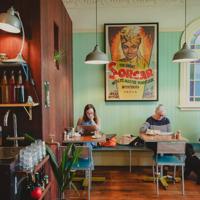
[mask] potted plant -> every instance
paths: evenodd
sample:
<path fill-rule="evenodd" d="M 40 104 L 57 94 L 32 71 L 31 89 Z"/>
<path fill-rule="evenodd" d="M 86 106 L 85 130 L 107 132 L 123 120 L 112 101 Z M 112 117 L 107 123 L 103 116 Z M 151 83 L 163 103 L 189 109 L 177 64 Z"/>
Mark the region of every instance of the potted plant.
<path fill-rule="evenodd" d="M 54 56 L 53 56 L 55 64 L 56 64 L 57 69 L 59 69 L 59 65 L 64 55 L 63 51 L 59 50 L 58 50 L 54 52 Z"/>
<path fill-rule="evenodd" d="M 80 151 L 75 148 L 74 145 L 75 144 L 70 144 L 63 150 L 62 155 L 60 163 L 58 160 L 55 156 L 51 149 L 47 146 L 46 147 L 47 152 L 50 157 L 50 161 L 53 172 L 56 179 L 59 190 L 59 200 L 64 199 L 64 193 L 65 189 L 69 188 L 69 186 L 71 186 L 77 191 L 76 187 L 73 183 L 72 180 L 75 174 L 75 172 L 71 170 L 73 165 L 78 161 L 78 156 L 79 158 Z"/>
<path fill-rule="evenodd" d="M 71 143 L 63 150 L 62 155 L 60 161 L 59 160 L 55 155 L 51 149 L 47 144 L 46 147 L 46 151 L 50 158 L 50 162 L 51 166 L 53 172 L 58 186 L 59 192 L 59 200 L 61 200 L 65 199 L 64 196 L 64 190 L 70 186 L 77 191 L 77 189 L 72 180 L 75 174 L 75 172 L 71 170 L 73 165 L 77 163 L 80 154 L 80 150 L 77 150 L 77 148 L 75 148 L 75 145 Z M 34 138 L 27 134 L 24 135 L 26 139 L 32 142 L 36 141 L 35 140 Z"/>

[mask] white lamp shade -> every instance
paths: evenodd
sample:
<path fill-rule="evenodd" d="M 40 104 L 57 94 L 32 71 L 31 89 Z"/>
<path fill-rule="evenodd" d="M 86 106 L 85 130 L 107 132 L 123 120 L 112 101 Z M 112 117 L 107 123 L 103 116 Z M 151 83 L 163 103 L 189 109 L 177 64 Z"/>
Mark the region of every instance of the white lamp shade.
<path fill-rule="evenodd" d="M 105 64 L 109 63 L 109 60 L 106 54 L 101 51 L 98 45 L 96 45 L 93 51 L 89 53 L 86 57 L 85 62 L 87 64 Z"/>
<path fill-rule="evenodd" d="M 25 35 L 23 24 L 20 17 L 19 12 L 15 11 L 13 7 L 12 7 L 5 13 L 1 13 L 0 16 L 0 29 L 1 29 L 7 32 L 14 33 L 20 33 L 22 30 L 22 42 L 20 50 L 16 58 L 12 59 L 8 59 L 3 61 L 4 62 L 15 62 L 26 63 L 26 62 L 23 58 L 22 53 L 24 45 Z"/>
<path fill-rule="evenodd" d="M 173 62 L 190 62 L 197 61 L 199 59 L 198 56 L 197 52 L 189 48 L 187 44 L 186 45 L 186 41 L 183 45 L 183 46 L 179 51 L 174 54 L 173 58 Z"/>
<path fill-rule="evenodd" d="M 21 29 L 21 27 L 19 19 L 14 15 L 13 16 L 9 10 L 8 11 L 7 13 L 1 13 L 0 16 L 0 29 L 1 29 L 7 32 L 14 33 L 19 33 Z"/>

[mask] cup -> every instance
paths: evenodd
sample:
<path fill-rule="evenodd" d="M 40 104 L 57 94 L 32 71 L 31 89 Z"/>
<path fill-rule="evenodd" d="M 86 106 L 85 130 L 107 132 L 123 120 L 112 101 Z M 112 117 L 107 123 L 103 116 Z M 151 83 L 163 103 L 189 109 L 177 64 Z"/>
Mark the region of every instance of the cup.
<path fill-rule="evenodd" d="M 178 139 L 178 141 L 181 137 L 181 131 L 179 129 L 176 133 L 176 139 Z"/>
<path fill-rule="evenodd" d="M 171 137 L 172 139 L 176 139 L 176 133 L 173 133 Z"/>

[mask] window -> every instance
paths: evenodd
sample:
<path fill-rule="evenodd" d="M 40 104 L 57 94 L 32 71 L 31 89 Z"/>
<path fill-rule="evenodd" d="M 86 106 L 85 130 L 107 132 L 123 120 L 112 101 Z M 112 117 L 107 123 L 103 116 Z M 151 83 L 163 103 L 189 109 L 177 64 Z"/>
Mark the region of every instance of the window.
<path fill-rule="evenodd" d="M 200 110 L 200 60 L 197 60 L 199 61 L 188 63 L 181 63 L 180 66 L 180 104 L 179 106 L 181 110 Z M 187 44 L 191 47 L 189 48 L 194 49 L 199 52 L 200 52 L 200 19 L 193 21 L 187 28 Z M 185 35 L 183 33 L 181 40 L 181 44 L 183 44 Z"/>

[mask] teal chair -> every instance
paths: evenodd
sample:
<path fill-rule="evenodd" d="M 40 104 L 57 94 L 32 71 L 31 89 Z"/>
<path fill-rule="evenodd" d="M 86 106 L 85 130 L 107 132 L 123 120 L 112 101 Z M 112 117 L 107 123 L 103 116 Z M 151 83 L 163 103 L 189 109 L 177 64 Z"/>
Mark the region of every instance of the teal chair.
<path fill-rule="evenodd" d="M 85 171 L 85 175 L 87 180 L 88 180 L 88 200 L 90 200 L 91 183 L 91 176 L 93 167 L 92 156 L 92 151 L 90 147 L 86 146 L 77 146 L 74 148 L 77 148 L 80 152 L 79 159 L 78 157 L 78 162 L 76 163 L 72 166 L 72 170 L 79 171 L 79 170 L 84 171 Z"/>
<path fill-rule="evenodd" d="M 155 179 L 155 172 L 156 174 L 156 191 L 158 196 L 159 194 L 159 180 L 162 175 L 163 177 L 163 167 L 166 166 L 174 166 L 174 172 L 173 176 L 175 180 L 176 174 L 176 167 L 181 167 L 181 171 L 182 187 L 182 193 L 184 196 L 184 176 L 185 156 L 185 142 L 179 141 L 172 141 L 168 142 L 157 142 L 157 152 L 155 156 L 154 157 L 154 165 L 156 166 L 156 170 L 154 173 L 154 166 L 153 169 L 153 174 Z M 159 170 L 160 168 L 160 172 Z"/>
<path fill-rule="evenodd" d="M 91 177 L 93 166 L 92 157 L 92 153 L 91 148 L 90 148 L 87 146 L 75 146 L 76 149 L 80 152 L 78 160 L 75 164 L 72 165 L 71 170 L 74 171 L 85 171 L 86 178 L 88 181 L 88 200 L 90 200 L 91 183 Z M 67 147 L 65 146 L 60 146 L 61 153 L 63 148 L 64 149 Z"/>

